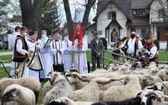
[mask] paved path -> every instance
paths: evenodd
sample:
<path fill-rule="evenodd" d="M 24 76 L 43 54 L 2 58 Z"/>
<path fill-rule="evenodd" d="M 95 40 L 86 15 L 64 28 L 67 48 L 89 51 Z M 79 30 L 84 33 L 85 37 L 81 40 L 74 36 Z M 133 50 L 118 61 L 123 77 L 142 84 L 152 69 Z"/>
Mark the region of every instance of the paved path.
<path fill-rule="evenodd" d="M 13 52 L 12 51 L 10 52 L 0 52 L 0 56 L 7 55 L 12 55 Z"/>

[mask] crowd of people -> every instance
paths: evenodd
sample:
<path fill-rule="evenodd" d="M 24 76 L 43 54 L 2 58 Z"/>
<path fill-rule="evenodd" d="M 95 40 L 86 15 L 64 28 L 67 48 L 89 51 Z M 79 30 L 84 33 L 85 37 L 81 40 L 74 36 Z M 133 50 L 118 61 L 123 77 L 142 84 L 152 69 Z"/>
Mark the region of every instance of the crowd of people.
<path fill-rule="evenodd" d="M 156 62 L 154 63 L 158 64 L 158 51 L 160 47 L 159 42 L 156 38 L 155 40 L 155 35 L 153 33 L 148 36 L 144 38 L 142 38 L 138 33 L 137 35 L 135 31 L 131 32 L 131 33 L 130 37 L 126 38 L 123 42 L 119 37 L 117 40 L 113 50 L 115 52 L 120 53 L 120 51 L 118 50 L 116 51 L 115 49 L 117 48 L 122 49 L 123 52 L 124 50 L 124 54 L 128 56 L 130 56 L 134 58 L 138 58 L 142 63 L 146 61 L 147 60 L 149 60 L 149 62 Z M 141 51 L 142 53 L 138 56 L 140 57 L 137 57 L 137 51 Z M 115 56 L 113 57 L 117 60 L 119 60 L 119 56 Z M 135 64 L 135 62 L 132 62 L 132 64 Z M 146 66 L 148 65 L 143 65 Z M 143 49 L 143 53 L 142 51 Z"/>
<path fill-rule="evenodd" d="M 88 69 L 88 64 L 86 54 L 88 47 L 87 41 L 83 40 L 83 35 L 81 34 L 82 30 L 82 26 L 78 25 L 74 28 L 74 32 L 73 41 L 69 40 L 69 36 L 68 34 L 64 34 L 63 36 L 63 40 L 60 39 L 61 35 L 59 33 L 55 33 L 52 38 L 48 38 L 46 30 L 42 30 L 41 33 L 41 39 L 37 39 L 37 32 L 33 31 L 34 30 L 29 30 L 25 27 L 16 26 L 15 31 L 10 39 L 10 47 L 13 51 L 12 62 L 10 75 L 14 78 L 18 78 L 17 77 L 16 69 L 20 67 L 21 63 L 24 63 L 24 66 L 19 69 L 23 69 L 19 71 L 22 72 L 22 76 L 32 76 L 38 79 L 39 80 L 46 79 L 50 78 L 46 75 L 51 71 L 57 71 L 61 72 L 69 70 L 74 67 L 81 74 L 85 74 L 89 72 Z M 146 37 L 145 39 L 142 39 L 140 35 L 133 31 L 130 36 L 123 41 L 119 38 L 117 38 L 113 51 L 117 53 L 121 52 L 114 49 L 117 49 L 115 48 L 124 49 L 124 53 L 129 56 L 136 57 L 137 50 L 140 49 L 146 49 L 143 53 L 140 58 L 143 59 L 148 59 L 151 63 L 152 61 L 158 63 L 158 59 L 159 41 L 154 38 L 156 36 L 153 34 L 151 34 L 150 37 Z M 101 68 L 101 62 L 103 50 L 104 49 L 103 42 L 99 37 L 98 33 L 94 33 L 94 38 L 90 43 L 91 52 L 92 66 L 92 71 L 93 71 L 97 68 Z M 117 56 L 114 56 L 114 60 L 115 59 L 119 60 Z M 71 53 L 74 52 L 74 54 Z"/>
<path fill-rule="evenodd" d="M 9 46 L 11 47 L 13 51 L 12 62 L 12 69 L 10 73 L 10 74 L 13 78 L 17 78 L 16 71 L 17 67 L 18 69 L 22 62 L 23 63 L 26 64 L 20 69 L 23 69 L 18 72 L 22 72 L 22 76 L 32 76 L 40 80 L 46 79 L 50 78 L 46 75 L 52 71 L 57 71 L 61 72 L 75 68 L 81 74 L 88 73 L 88 67 L 87 62 L 86 51 L 88 48 L 87 42 L 83 39 L 83 35 L 79 40 L 78 35 L 77 35 L 73 42 L 69 40 L 69 36 L 68 34 L 64 34 L 63 36 L 63 40 L 60 39 L 61 35 L 59 33 L 55 33 L 52 38 L 48 38 L 46 30 L 42 30 L 41 33 L 42 38 L 37 40 L 37 32 L 33 31 L 34 30 L 29 30 L 25 27 L 15 26 L 15 31 L 12 36 L 10 40 L 11 42 Z M 74 56 L 72 60 L 72 57 L 72 52 L 74 52 Z M 36 68 L 41 68 L 39 69 Z"/>

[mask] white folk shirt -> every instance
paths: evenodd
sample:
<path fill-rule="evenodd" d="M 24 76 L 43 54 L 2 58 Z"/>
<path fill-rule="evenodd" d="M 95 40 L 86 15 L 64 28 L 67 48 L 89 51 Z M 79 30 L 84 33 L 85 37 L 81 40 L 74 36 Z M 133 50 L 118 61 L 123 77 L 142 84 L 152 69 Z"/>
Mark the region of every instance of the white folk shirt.
<path fill-rule="evenodd" d="M 127 46 L 128 44 L 127 52 L 126 50 L 127 54 L 134 54 L 136 41 L 136 38 L 132 39 L 130 38 L 128 41 Z M 141 41 L 139 39 L 138 44 L 138 49 L 142 49 L 143 47 Z M 127 39 L 126 41 L 125 39 L 124 43 L 119 47 L 122 48 L 125 46 L 126 46 Z"/>
<path fill-rule="evenodd" d="M 14 32 L 11 36 L 9 40 L 10 41 L 9 45 L 10 49 L 14 49 L 15 42 L 17 35 L 21 35 L 20 34 L 19 32 Z"/>
<path fill-rule="evenodd" d="M 157 48 L 158 47 L 154 46 L 150 49 L 150 54 L 149 59 L 155 58 L 154 57 L 157 52 Z"/>
<path fill-rule="evenodd" d="M 16 43 L 16 51 L 21 54 L 24 55 L 28 54 L 28 51 L 24 49 L 22 49 L 22 47 L 23 45 L 21 40 L 19 38 Z"/>
<path fill-rule="evenodd" d="M 54 64 L 62 64 L 63 62 L 63 60 L 62 55 L 66 47 L 64 43 L 61 41 L 60 40 L 58 41 L 53 40 L 51 44 L 51 51 L 54 57 L 53 56 L 53 60 Z M 57 51 L 57 50 L 61 50 L 61 53 Z"/>

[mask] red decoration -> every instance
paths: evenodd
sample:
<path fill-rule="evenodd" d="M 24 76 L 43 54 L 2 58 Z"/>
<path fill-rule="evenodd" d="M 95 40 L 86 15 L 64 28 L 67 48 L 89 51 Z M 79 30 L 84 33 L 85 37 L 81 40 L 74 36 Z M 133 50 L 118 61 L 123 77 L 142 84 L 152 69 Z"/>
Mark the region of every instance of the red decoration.
<path fill-rule="evenodd" d="M 75 27 L 74 28 L 74 33 L 72 41 L 72 45 L 74 45 L 74 42 L 77 36 L 78 39 L 78 46 L 83 46 L 83 30 L 82 26 L 78 25 Z"/>

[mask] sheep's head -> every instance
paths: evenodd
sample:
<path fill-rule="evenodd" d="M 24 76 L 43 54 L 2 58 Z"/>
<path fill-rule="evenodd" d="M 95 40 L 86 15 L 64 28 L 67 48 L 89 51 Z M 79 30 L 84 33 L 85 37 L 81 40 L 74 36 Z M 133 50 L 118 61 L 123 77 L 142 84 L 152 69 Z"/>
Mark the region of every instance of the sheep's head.
<path fill-rule="evenodd" d="M 49 75 L 50 76 L 50 80 L 49 80 L 51 85 L 55 85 L 53 84 L 57 82 L 56 81 L 62 80 L 66 79 L 65 78 L 64 74 L 63 76 L 62 73 L 58 72 L 49 72 L 48 76 Z"/>
<path fill-rule="evenodd" d="M 141 86 L 143 90 L 146 86 L 148 86 L 153 85 L 155 82 L 154 78 L 150 75 L 145 75 L 147 76 L 142 76 L 141 79 Z"/>
<path fill-rule="evenodd" d="M 119 69 L 116 67 L 113 66 L 109 67 L 110 68 L 106 71 L 110 72 L 117 71 Z"/>
<path fill-rule="evenodd" d="M 19 98 L 18 95 L 20 94 L 20 90 L 15 88 L 12 89 L 5 93 L 3 95 L 1 98 L 2 102 L 6 102 L 13 101 L 17 100 Z"/>
<path fill-rule="evenodd" d="M 74 83 L 78 82 L 78 78 L 76 76 L 71 74 L 71 70 L 70 72 L 68 71 L 66 71 L 65 74 L 66 78 L 68 79 L 69 83 Z"/>
<path fill-rule="evenodd" d="M 158 73 L 157 75 L 160 77 L 162 77 L 160 78 L 164 80 L 162 81 L 167 81 L 168 79 L 168 70 L 166 69 L 161 69 Z"/>
<path fill-rule="evenodd" d="M 147 89 L 152 89 L 156 91 L 156 90 L 159 91 L 163 91 L 163 87 L 164 88 L 162 83 L 155 83 L 155 84 L 147 87 Z"/>
<path fill-rule="evenodd" d="M 122 74 L 128 74 L 132 71 L 129 69 L 129 67 L 123 65 L 118 68 L 118 72 L 120 72 Z"/>
<path fill-rule="evenodd" d="M 156 75 L 158 71 L 157 68 L 152 68 L 150 69 L 149 70 L 149 74 L 154 75 Z"/>
<path fill-rule="evenodd" d="M 138 76 L 132 75 L 128 75 L 130 76 L 126 76 L 124 82 L 126 84 L 130 82 L 137 81 L 141 82 L 141 80 Z"/>
<path fill-rule="evenodd" d="M 152 103 L 156 102 L 155 103 L 157 102 L 157 95 L 155 93 L 151 93 L 146 91 L 141 91 L 143 92 L 139 92 L 137 96 L 141 98 L 141 105 L 153 105 Z M 158 105 L 156 104 L 154 104 L 154 105 Z"/>

